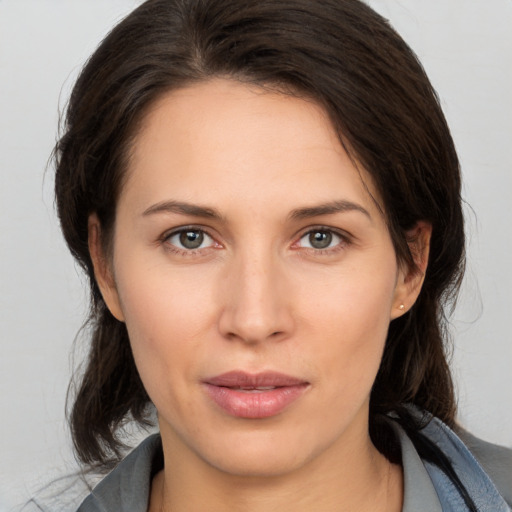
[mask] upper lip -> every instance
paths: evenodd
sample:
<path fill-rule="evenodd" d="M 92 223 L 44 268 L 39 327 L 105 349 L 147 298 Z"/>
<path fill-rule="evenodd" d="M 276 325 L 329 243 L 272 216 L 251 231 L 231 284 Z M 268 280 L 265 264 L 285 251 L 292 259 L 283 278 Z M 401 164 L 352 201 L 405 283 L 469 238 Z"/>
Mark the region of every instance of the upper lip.
<path fill-rule="evenodd" d="M 302 379 L 281 373 L 272 371 L 267 371 L 254 374 L 243 371 L 235 370 L 206 379 L 205 383 L 216 386 L 232 388 L 254 389 L 261 388 L 268 388 L 305 385 L 309 383 Z"/>

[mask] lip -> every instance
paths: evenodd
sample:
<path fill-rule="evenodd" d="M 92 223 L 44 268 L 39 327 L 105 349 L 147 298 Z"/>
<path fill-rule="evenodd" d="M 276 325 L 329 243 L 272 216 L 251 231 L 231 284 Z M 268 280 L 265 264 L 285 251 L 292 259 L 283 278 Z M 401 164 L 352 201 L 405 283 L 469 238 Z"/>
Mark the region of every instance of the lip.
<path fill-rule="evenodd" d="M 230 415 L 241 418 L 256 419 L 268 418 L 279 414 L 303 395 L 309 386 L 308 381 L 277 372 L 265 372 L 253 374 L 242 371 L 231 371 L 205 380 L 203 384 L 207 394 L 214 403 Z"/>

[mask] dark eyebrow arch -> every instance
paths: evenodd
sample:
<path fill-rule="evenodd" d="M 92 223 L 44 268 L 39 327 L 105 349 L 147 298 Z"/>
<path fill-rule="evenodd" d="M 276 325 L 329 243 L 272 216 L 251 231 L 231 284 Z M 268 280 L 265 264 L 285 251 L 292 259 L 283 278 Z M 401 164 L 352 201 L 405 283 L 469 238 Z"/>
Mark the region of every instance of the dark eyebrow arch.
<path fill-rule="evenodd" d="M 198 217 L 222 220 L 222 217 L 218 211 L 212 208 L 179 201 L 170 200 L 168 201 L 162 201 L 151 206 L 144 211 L 142 215 L 147 216 L 160 213 L 173 213 Z"/>
<path fill-rule="evenodd" d="M 359 211 L 372 220 L 370 213 L 365 208 L 358 204 L 345 200 L 341 200 L 337 201 L 334 201 L 314 206 L 299 208 L 292 211 L 289 216 L 291 219 L 300 220 L 325 215 L 330 215 L 338 213 L 353 211 Z"/>

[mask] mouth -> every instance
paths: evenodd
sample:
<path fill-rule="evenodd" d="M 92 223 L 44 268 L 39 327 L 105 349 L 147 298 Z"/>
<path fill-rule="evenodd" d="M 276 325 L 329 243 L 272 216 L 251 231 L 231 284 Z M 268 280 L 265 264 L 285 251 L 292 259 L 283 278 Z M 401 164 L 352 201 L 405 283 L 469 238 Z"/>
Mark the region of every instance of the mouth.
<path fill-rule="evenodd" d="M 278 388 L 277 386 L 269 386 L 267 387 L 254 387 L 256 388 L 250 387 L 230 387 L 228 388 L 236 391 L 249 392 L 262 392 L 271 390 L 275 389 L 279 389 Z"/>
<path fill-rule="evenodd" d="M 255 419 L 261 419 L 275 416 L 282 412 L 303 396 L 310 385 L 306 380 L 275 372 L 267 372 L 252 374 L 240 371 L 233 371 L 210 378 L 203 382 L 205 390 L 210 399 L 227 414 L 240 418 Z"/>

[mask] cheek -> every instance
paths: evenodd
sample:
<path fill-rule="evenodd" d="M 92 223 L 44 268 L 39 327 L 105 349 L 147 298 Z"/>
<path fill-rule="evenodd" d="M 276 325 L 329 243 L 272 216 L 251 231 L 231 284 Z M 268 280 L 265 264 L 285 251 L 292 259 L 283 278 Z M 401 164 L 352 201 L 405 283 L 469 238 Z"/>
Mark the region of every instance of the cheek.
<path fill-rule="evenodd" d="M 211 338 L 212 326 L 215 316 L 214 301 L 210 299 L 214 285 L 207 273 L 198 279 L 197 273 L 184 269 L 174 269 L 164 265 L 147 267 L 135 263 L 126 264 L 117 275 L 118 290 L 132 349 L 137 367 L 149 395 L 154 401 L 164 390 L 158 385 L 172 380 L 173 386 L 180 387 L 189 376 L 202 353 L 200 345 L 201 341 Z"/>
<path fill-rule="evenodd" d="M 332 335 L 337 335 L 347 340 L 361 337 L 363 333 L 375 331 L 386 332 L 389 324 L 396 283 L 396 266 L 394 262 L 378 261 L 374 263 L 349 266 L 341 271 L 337 270 L 318 279 L 311 279 L 303 283 L 303 288 L 308 290 L 306 294 L 300 294 L 302 302 L 300 309 L 307 314 L 311 321 L 311 327 L 323 325 L 323 329 L 328 331 Z"/>
<path fill-rule="evenodd" d="M 215 277 L 208 269 L 203 269 L 200 275 L 192 266 L 172 266 L 166 259 L 165 255 L 146 254 L 146 251 L 135 252 L 116 264 L 116 280 L 122 309 L 126 319 L 128 329 L 149 343 L 157 340 L 161 336 L 155 336 L 160 333 L 165 336 L 169 335 L 168 330 L 178 333 L 184 331 L 200 328 L 199 320 L 212 316 L 207 306 L 215 304 L 209 299 L 212 293 Z"/>
<path fill-rule="evenodd" d="M 325 379 L 335 383 L 338 388 L 369 391 L 379 367 L 389 326 L 395 286 L 396 266 L 392 263 L 375 266 L 378 270 L 373 271 L 371 266 L 353 268 L 331 280 L 329 285 L 310 287 L 310 294 L 301 309 L 307 313 L 305 324 L 306 332 L 305 341 L 314 339 L 316 342 L 312 350 L 323 369 L 322 374 Z"/>

